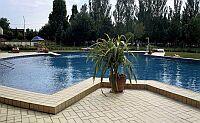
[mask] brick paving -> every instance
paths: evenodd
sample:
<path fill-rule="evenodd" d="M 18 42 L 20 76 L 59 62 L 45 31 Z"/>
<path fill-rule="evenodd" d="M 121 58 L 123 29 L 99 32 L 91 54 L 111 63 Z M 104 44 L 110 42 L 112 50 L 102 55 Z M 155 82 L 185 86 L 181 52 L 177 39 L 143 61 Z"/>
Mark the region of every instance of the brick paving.
<path fill-rule="evenodd" d="M 103 89 L 107 97 L 102 94 L 100 88 L 98 90 L 87 96 L 83 99 L 71 106 L 56 115 L 48 114 L 15 107 L 3 104 L 0 103 L 0 123 L 60 123 L 94 123 L 98 122 L 107 123 L 124 123 L 128 122 L 139 123 L 153 123 L 157 122 L 170 123 L 182 123 L 187 122 L 200 123 L 200 110 L 175 101 L 165 97 L 148 91 L 142 90 L 126 90 L 124 94 L 113 94 L 109 93 L 109 89 Z"/>

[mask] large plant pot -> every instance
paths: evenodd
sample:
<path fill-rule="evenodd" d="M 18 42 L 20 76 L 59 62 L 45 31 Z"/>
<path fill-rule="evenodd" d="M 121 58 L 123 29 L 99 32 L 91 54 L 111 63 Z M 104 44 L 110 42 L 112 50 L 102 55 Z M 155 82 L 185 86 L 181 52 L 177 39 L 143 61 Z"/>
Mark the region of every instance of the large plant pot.
<path fill-rule="evenodd" d="M 123 92 L 126 81 L 126 75 L 122 74 L 119 75 L 119 74 L 116 75 L 115 73 L 113 77 L 110 76 L 109 78 L 111 85 L 111 92 L 116 93 L 122 93 Z M 115 77 L 115 79 L 112 78 Z M 115 80 L 114 82 L 112 81 Z"/>
<path fill-rule="evenodd" d="M 123 92 L 126 81 L 126 76 L 124 74 L 120 74 L 122 75 L 119 75 L 117 80 L 118 88 L 118 92 L 121 92 L 119 93 Z"/>

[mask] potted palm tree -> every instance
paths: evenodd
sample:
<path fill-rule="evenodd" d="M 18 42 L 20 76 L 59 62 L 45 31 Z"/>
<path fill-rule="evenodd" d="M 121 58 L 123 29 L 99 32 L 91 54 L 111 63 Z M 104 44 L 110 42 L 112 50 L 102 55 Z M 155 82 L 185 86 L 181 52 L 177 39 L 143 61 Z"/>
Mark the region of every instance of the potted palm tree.
<path fill-rule="evenodd" d="M 125 56 L 130 55 L 134 56 L 133 55 L 133 54 L 129 52 L 128 47 L 128 41 L 124 35 L 116 37 L 118 38 L 113 38 L 111 39 L 107 34 L 107 40 L 105 39 L 98 39 L 96 43 L 95 44 L 91 46 L 91 50 L 88 56 L 88 59 L 91 59 L 94 63 L 95 68 L 94 71 L 93 80 L 95 80 L 95 78 L 98 72 L 100 72 L 101 78 L 101 82 L 102 82 L 107 70 L 109 70 L 110 75 L 109 76 L 109 81 L 111 85 L 111 92 L 118 93 L 123 92 L 125 83 L 126 83 L 126 78 L 127 76 L 130 81 L 131 84 L 132 75 L 136 81 L 136 78 L 133 72 L 133 68 L 132 61 L 131 63 L 127 57 Z M 119 74 L 119 69 L 121 68 L 122 70 L 122 74 Z"/>

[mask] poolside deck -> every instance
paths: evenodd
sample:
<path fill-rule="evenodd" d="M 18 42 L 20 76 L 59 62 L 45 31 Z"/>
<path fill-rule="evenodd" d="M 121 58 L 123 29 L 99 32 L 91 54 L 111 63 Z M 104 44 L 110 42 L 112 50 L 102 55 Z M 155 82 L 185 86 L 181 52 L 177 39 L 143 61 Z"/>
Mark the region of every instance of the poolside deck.
<path fill-rule="evenodd" d="M 138 84 L 128 85 L 125 87 L 131 89 L 126 89 L 124 94 L 115 94 L 109 93 L 110 89 L 106 88 L 102 88 L 107 97 L 101 93 L 100 85 L 103 87 L 108 87 L 109 84 L 105 82 L 99 85 L 98 82 L 92 83 L 92 78 L 91 78 L 71 87 L 65 89 L 52 95 L 41 94 L 0 86 L 0 95 L 2 95 L 0 99 L 4 104 L 0 103 L 0 122 L 4 123 L 13 122 L 18 122 L 27 123 L 31 122 L 46 123 L 56 123 L 77 122 L 75 123 L 84 122 L 86 123 L 91 122 L 106 122 L 110 123 L 115 122 L 149 122 L 153 123 L 158 122 L 176 123 L 174 122 L 192 122 L 196 123 L 200 122 L 200 107 L 199 103 L 200 97 L 199 93 L 194 92 L 180 88 L 150 80 L 146 81 L 138 81 Z M 55 115 L 43 113 L 41 112 L 47 112 L 49 111 Z M 51 111 L 53 105 L 55 105 L 55 110 Z M 9 106 L 11 105 L 19 106 L 17 107 Z"/>
<path fill-rule="evenodd" d="M 3 104 L 0 103 L 0 123 L 29 123 L 33 122 L 44 123 L 83 123 L 81 122 L 88 123 L 94 123 L 98 122 L 105 123 L 125 123 L 129 122 L 138 123 L 154 123 L 158 122 L 173 123 L 179 123 L 177 122 L 186 123 L 184 122 L 192 123 L 190 122 L 196 123 L 200 123 L 200 110 L 181 103 L 175 101 L 157 94 L 148 91 L 142 90 L 126 90 L 124 94 L 113 94 L 109 93 L 109 89 L 103 89 L 107 96 L 106 98 L 101 92 L 99 89 L 84 98 L 66 109 L 55 115 L 48 114 L 30 110 L 26 109 L 19 108 Z"/>

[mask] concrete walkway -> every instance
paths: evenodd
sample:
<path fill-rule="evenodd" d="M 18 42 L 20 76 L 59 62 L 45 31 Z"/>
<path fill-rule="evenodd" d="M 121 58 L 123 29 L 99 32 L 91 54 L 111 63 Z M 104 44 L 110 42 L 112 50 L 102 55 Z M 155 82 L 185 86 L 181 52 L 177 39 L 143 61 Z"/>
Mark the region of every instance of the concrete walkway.
<path fill-rule="evenodd" d="M 0 123 L 29 123 L 33 122 L 42 123 L 83 123 L 81 122 L 90 123 L 94 123 L 98 122 L 107 123 L 114 123 L 112 122 L 121 123 L 125 123 L 129 122 L 138 123 L 157 123 L 155 122 L 162 123 L 186 123 L 184 122 L 192 123 L 190 122 L 196 123 L 200 123 L 200 110 L 175 101 L 157 94 L 148 91 L 142 90 L 125 90 L 125 94 L 113 94 L 109 93 L 109 89 L 103 89 L 107 96 L 102 95 L 101 90 L 99 89 L 81 100 L 73 105 L 64 110 L 56 115 L 52 115 L 15 107 L 3 104 L 0 103 Z"/>

